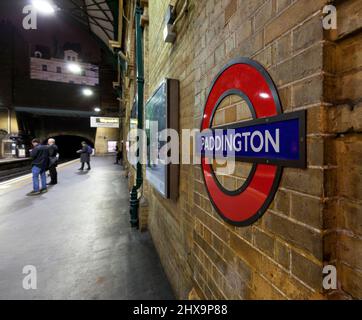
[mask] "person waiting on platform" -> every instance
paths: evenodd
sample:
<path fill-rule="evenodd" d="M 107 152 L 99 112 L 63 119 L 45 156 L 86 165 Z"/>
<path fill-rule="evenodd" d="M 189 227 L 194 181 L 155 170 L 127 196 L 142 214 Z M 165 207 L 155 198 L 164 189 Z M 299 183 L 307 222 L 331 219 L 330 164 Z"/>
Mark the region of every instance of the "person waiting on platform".
<path fill-rule="evenodd" d="M 118 165 L 119 164 L 123 165 L 122 164 L 122 157 L 123 159 L 122 152 L 122 146 L 121 149 L 118 145 L 115 147 L 116 155 L 116 162 L 114 164 Z"/>
<path fill-rule="evenodd" d="M 26 195 L 31 196 L 35 196 L 47 192 L 46 173 L 47 168 L 48 170 L 49 160 L 49 156 L 48 147 L 40 144 L 40 139 L 33 139 L 32 142 L 33 148 L 30 153 L 30 157 L 32 158 L 32 169 L 33 187 L 33 191 L 32 191 Z M 41 190 L 39 184 L 39 175 L 41 182 Z"/>
<path fill-rule="evenodd" d="M 83 171 L 86 162 L 88 167 L 87 170 L 91 170 L 90 163 L 90 157 L 93 151 L 91 147 L 87 145 L 87 143 L 83 141 L 82 144 L 81 142 L 82 148 L 76 152 L 80 154 L 80 156 L 81 168 L 77 170 Z"/>
<path fill-rule="evenodd" d="M 57 178 L 57 168 L 56 170 L 58 163 L 58 148 L 56 144 L 55 145 L 55 141 L 53 138 L 49 138 L 51 139 L 48 139 L 48 143 L 49 161 L 49 172 L 51 180 L 49 184 L 48 182 L 48 185 L 56 185 L 58 181 Z"/>

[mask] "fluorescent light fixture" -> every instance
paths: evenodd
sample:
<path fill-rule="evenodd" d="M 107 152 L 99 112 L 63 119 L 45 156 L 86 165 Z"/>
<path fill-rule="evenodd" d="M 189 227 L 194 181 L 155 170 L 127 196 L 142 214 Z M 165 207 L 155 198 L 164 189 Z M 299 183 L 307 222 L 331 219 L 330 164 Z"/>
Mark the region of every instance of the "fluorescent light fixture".
<path fill-rule="evenodd" d="M 93 95 L 93 91 L 90 89 L 86 88 L 82 90 L 84 96 L 92 96 Z"/>
<path fill-rule="evenodd" d="M 49 1 L 43 0 L 32 0 L 32 4 L 36 10 L 40 13 L 48 15 L 51 15 L 55 13 L 55 8 Z"/>
<path fill-rule="evenodd" d="M 97 107 L 95 108 L 94 109 L 95 112 L 100 112 L 101 110 L 101 109 Z"/>

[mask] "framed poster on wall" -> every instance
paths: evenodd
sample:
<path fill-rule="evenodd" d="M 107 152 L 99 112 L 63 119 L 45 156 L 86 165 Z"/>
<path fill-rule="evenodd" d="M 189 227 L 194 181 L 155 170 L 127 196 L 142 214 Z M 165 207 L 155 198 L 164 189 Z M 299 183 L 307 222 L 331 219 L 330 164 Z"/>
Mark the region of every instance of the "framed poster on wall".
<path fill-rule="evenodd" d="M 179 168 L 179 164 L 168 164 L 159 156 L 167 143 L 166 139 L 160 139 L 160 133 L 165 132 L 166 129 L 173 129 L 178 131 L 179 127 L 179 84 L 178 80 L 170 79 L 165 79 L 147 102 L 145 109 L 145 126 L 147 137 L 147 155 L 146 178 L 150 183 L 164 198 L 169 199 L 176 200 L 178 196 Z M 154 161 L 156 155 L 158 161 Z"/>
<path fill-rule="evenodd" d="M 137 135 L 136 131 L 138 127 L 138 121 L 137 119 L 138 115 L 137 108 L 137 104 L 135 100 L 131 111 L 131 114 L 129 126 L 129 133 L 130 133 L 127 141 L 126 142 L 126 150 L 128 158 L 129 163 L 133 166 L 134 169 L 136 169 L 137 160 L 136 155 L 131 152 L 130 151 L 130 146 L 133 144 L 137 143 Z"/>

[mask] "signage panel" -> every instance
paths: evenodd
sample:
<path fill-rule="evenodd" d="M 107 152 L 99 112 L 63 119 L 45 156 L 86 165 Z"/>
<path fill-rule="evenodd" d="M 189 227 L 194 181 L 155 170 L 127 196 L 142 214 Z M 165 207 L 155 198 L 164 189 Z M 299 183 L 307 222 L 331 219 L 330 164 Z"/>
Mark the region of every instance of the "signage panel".
<path fill-rule="evenodd" d="M 162 148 L 166 145 L 166 141 L 153 140 L 151 136 L 151 129 L 157 128 L 157 137 L 163 130 L 172 129 L 178 131 L 179 125 L 178 111 L 179 109 L 179 82 L 175 79 L 165 79 L 146 103 L 145 112 L 145 124 L 147 139 L 147 153 L 146 178 L 150 183 L 164 198 L 176 201 L 178 197 L 179 189 L 179 165 L 174 163 L 167 164 L 161 159 L 155 163 L 151 160 L 151 151 L 160 154 Z"/>
<path fill-rule="evenodd" d="M 285 115 L 243 122 L 227 127 L 217 127 L 206 131 L 197 135 L 197 151 L 200 155 L 212 158 L 216 157 L 227 157 L 246 162 L 275 164 L 286 165 L 290 167 L 305 167 L 304 146 L 305 124 L 304 112 L 294 112 Z"/>
<path fill-rule="evenodd" d="M 305 168 L 306 162 L 305 111 L 301 111 L 283 114 L 281 105 L 276 87 L 267 71 L 258 62 L 245 58 L 239 58 L 230 62 L 221 70 L 212 83 L 205 105 L 201 123 L 201 132 L 196 138 L 196 151 L 201 157 L 201 168 L 207 192 L 215 209 L 224 220 L 233 225 L 240 226 L 246 226 L 252 224 L 264 214 L 273 200 L 282 175 L 283 166 Z M 217 179 L 210 158 L 217 158 L 222 156 L 231 159 L 253 163 L 250 173 L 244 184 L 239 189 L 231 191 L 224 188 Z M 212 125 L 216 110 L 223 100 L 230 95 L 238 95 L 245 100 L 251 112 L 253 120 L 222 127 L 213 128 Z"/>
<path fill-rule="evenodd" d="M 111 117 L 92 117 L 90 118 L 91 122 L 91 127 L 98 128 L 119 128 L 119 118 Z"/>
<path fill-rule="evenodd" d="M 147 140 L 150 141 L 149 126 L 150 121 L 156 122 L 158 127 L 159 131 L 161 131 L 167 128 L 167 101 L 166 82 L 163 82 L 154 94 L 149 100 L 146 105 L 146 124 Z M 160 150 L 166 142 L 161 142 L 157 141 L 155 145 L 148 144 L 147 149 L 147 155 L 148 162 L 146 168 L 146 178 L 161 195 L 166 198 L 168 197 L 167 182 L 168 177 L 167 173 L 167 165 L 161 162 L 154 164 L 150 163 L 150 153 L 152 149 Z"/>

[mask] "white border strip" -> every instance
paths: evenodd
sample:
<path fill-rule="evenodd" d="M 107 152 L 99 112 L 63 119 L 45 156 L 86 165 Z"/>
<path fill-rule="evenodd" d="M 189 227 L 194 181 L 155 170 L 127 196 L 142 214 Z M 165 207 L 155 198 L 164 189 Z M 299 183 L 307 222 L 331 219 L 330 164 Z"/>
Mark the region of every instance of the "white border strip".
<path fill-rule="evenodd" d="M 32 175 L 31 173 L 9 180 L 5 181 L 0 183 L 0 186 L 10 185 L 19 182 L 29 179 L 33 176 Z M 63 163 L 58 166 L 58 168 L 62 168 L 66 166 L 70 165 L 79 161 L 79 159 L 75 159 L 68 162 Z"/>

